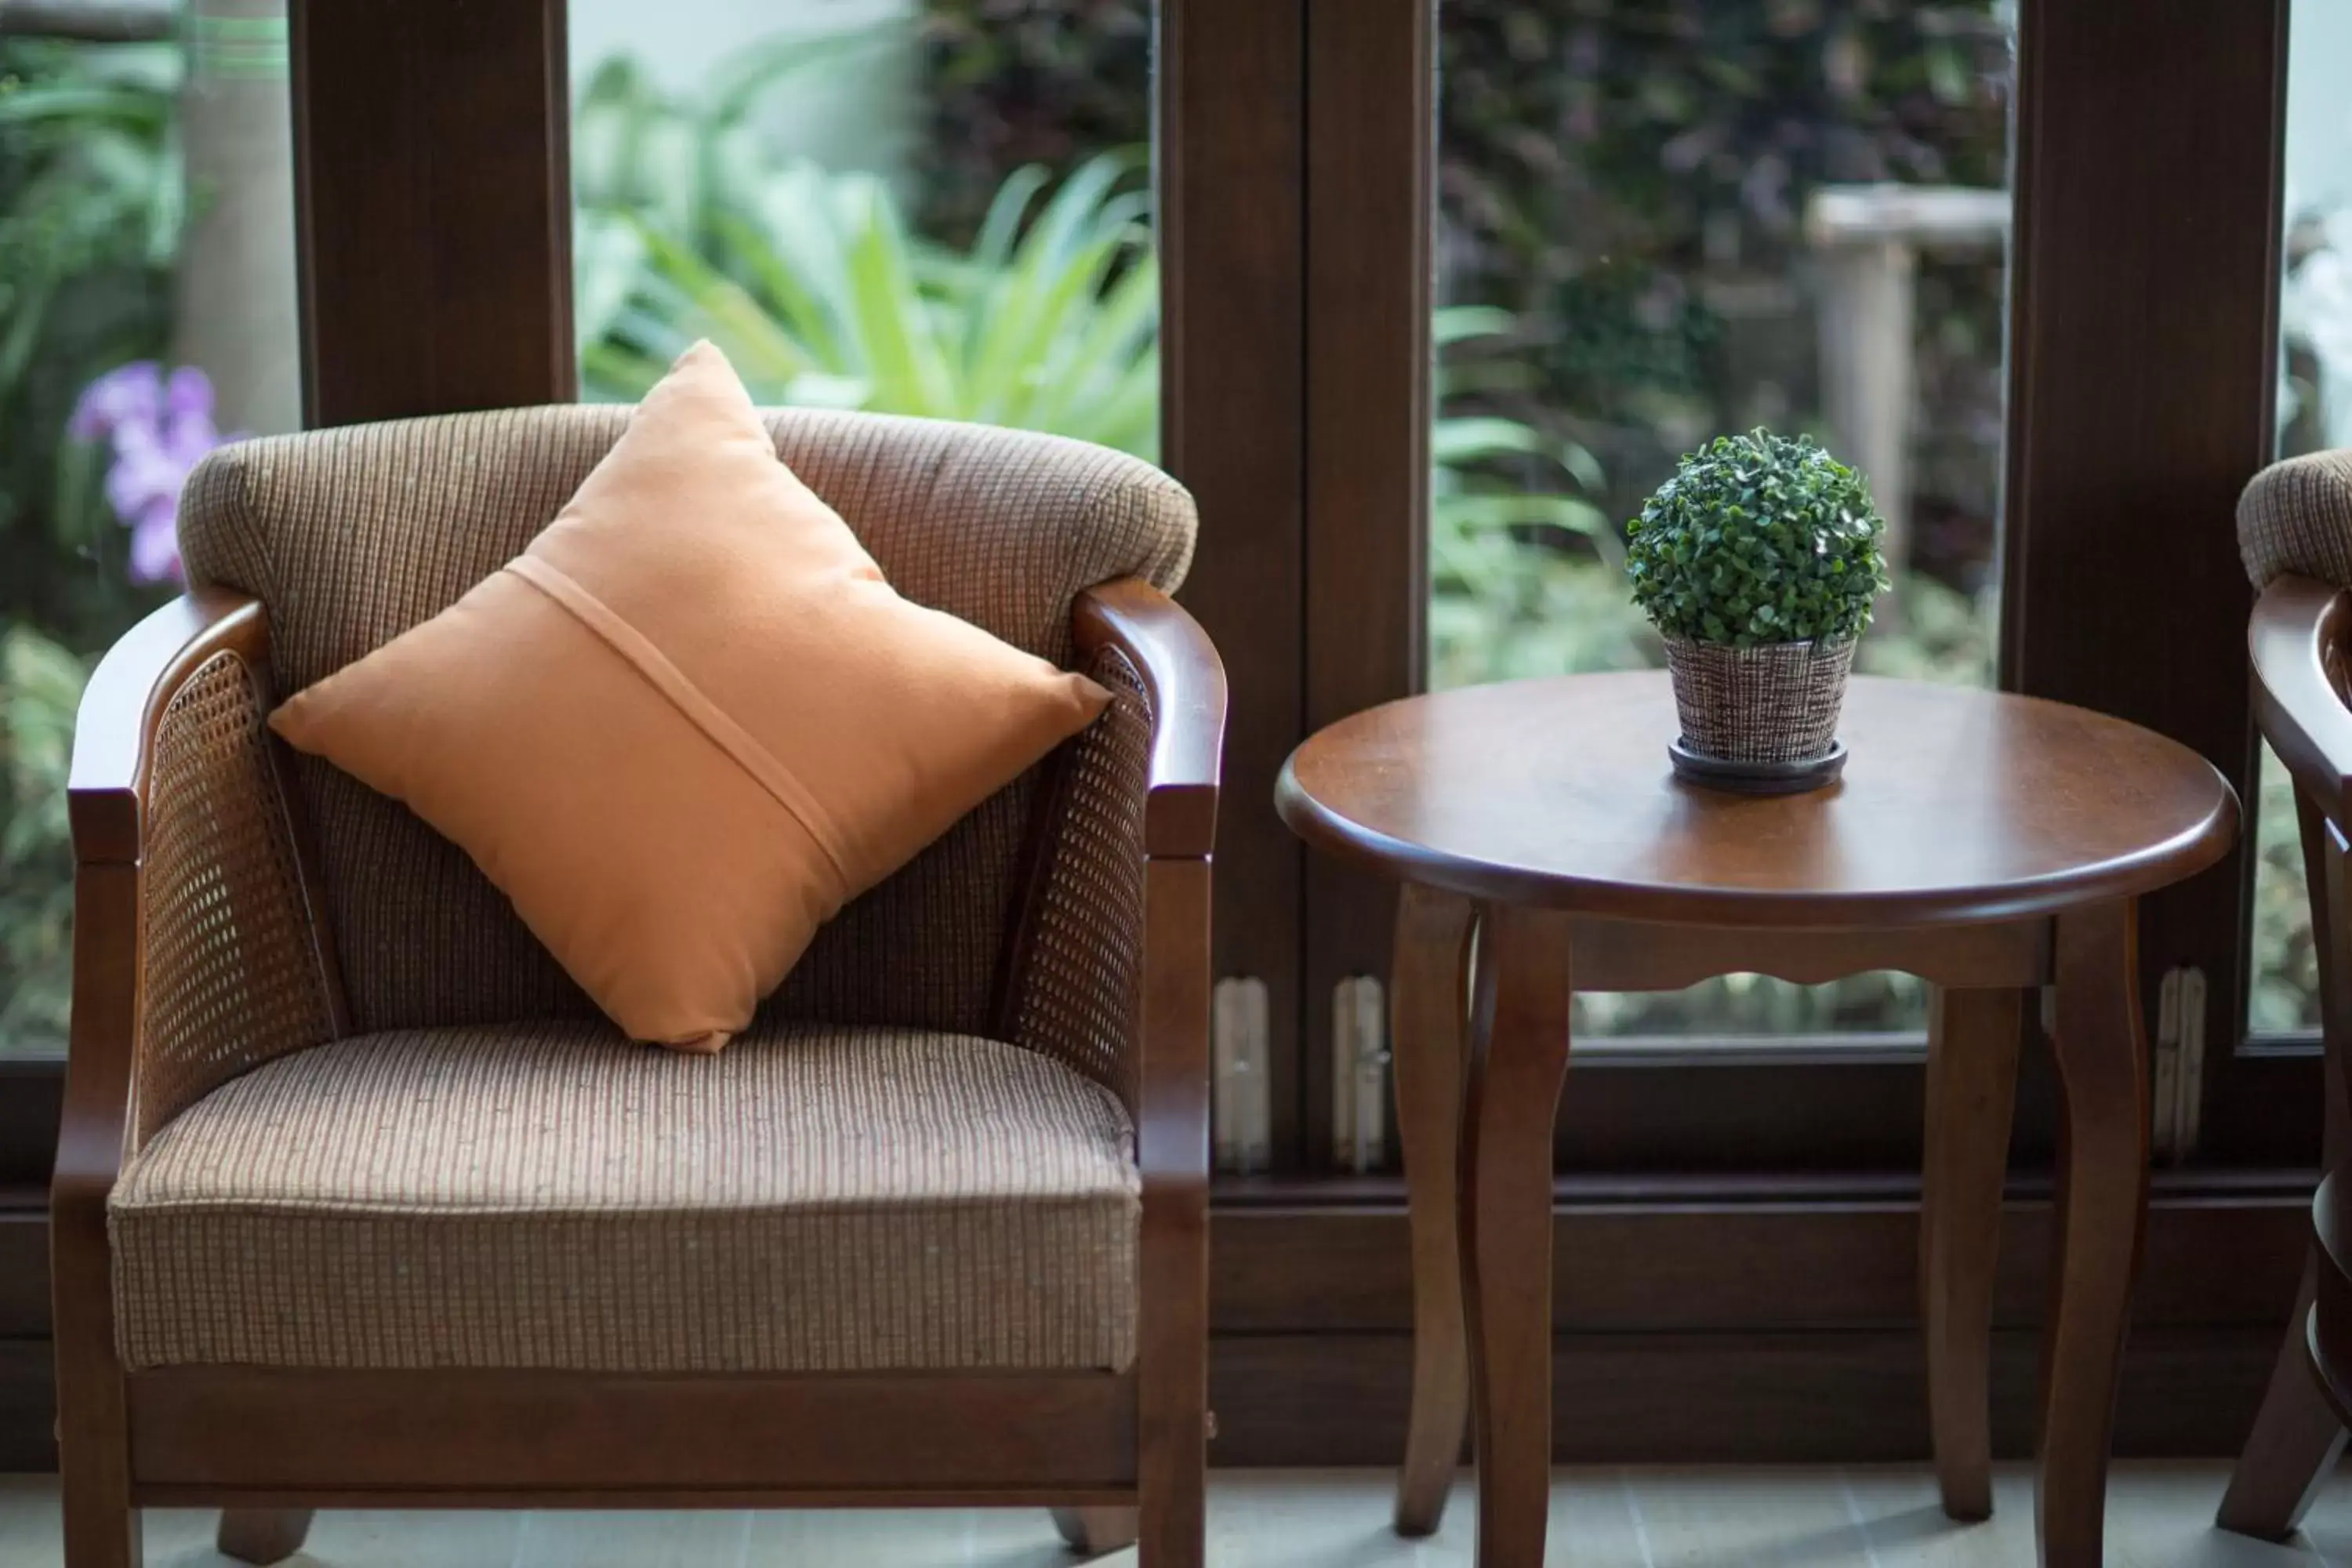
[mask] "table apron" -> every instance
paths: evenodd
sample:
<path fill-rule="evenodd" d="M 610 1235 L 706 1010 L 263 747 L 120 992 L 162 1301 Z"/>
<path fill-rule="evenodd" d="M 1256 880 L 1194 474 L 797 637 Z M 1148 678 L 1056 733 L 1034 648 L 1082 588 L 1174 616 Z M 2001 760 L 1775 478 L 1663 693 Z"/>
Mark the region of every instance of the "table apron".
<path fill-rule="evenodd" d="M 1913 973 L 1933 984 L 1954 988 L 2033 987 L 2052 983 L 2054 917 L 2043 916 L 1994 923 L 1900 928 L 1840 929 L 1744 928 L 1653 922 L 1577 914 L 1569 924 L 1573 985 L 1580 991 L 1634 992 L 1676 990 L 1727 973 L 1759 973 L 1799 984 L 1822 984 L 1868 971 L 1891 970 Z"/>

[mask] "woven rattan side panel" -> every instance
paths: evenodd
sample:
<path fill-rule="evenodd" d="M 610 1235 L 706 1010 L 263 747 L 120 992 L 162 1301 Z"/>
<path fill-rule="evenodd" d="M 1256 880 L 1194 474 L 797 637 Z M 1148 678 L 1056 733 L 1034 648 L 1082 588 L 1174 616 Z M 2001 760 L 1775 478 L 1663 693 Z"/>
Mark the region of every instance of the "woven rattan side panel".
<path fill-rule="evenodd" d="M 268 703 L 253 671 L 234 654 L 221 653 L 198 667 L 172 699 L 157 728 L 146 797 L 145 847 L 141 876 L 142 993 L 135 1110 L 137 1139 L 142 1143 L 181 1110 L 252 1066 L 330 1037 L 332 1026 L 264 723 Z"/>
<path fill-rule="evenodd" d="M 1021 971 L 1013 976 L 1011 1014 L 1015 1039 L 1113 1090 L 1134 1113 L 1139 1054 L 1136 1038 L 1144 930 L 1144 826 L 1152 718 L 1141 680 L 1131 662 L 1117 648 L 1106 648 L 1088 673 L 1113 693 L 1114 702 L 1098 721 L 1074 742 L 1065 765 L 1041 896 L 1033 908 Z"/>

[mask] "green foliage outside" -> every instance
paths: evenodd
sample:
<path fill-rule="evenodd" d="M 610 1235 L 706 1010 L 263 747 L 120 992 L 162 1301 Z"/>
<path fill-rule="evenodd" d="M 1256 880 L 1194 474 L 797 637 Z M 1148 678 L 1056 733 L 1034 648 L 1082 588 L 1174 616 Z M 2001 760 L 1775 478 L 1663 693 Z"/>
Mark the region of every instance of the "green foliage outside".
<path fill-rule="evenodd" d="M 170 329 L 172 273 L 184 205 L 173 124 L 182 63 L 176 45 L 74 45 L 0 36 L 0 616 L 10 625 L 28 625 L 81 652 L 93 651 L 158 596 L 126 584 L 127 540 L 97 493 L 100 454 L 61 439 L 78 395 L 88 381 L 114 365 L 163 353 Z"/>
<path fill-rule="evenodd" d="M 761 400 L 952 418 L 1046 430 L 1154 458 L 1159 429 L 1158 264 L 1150 238 L 1141 147 L 1097 151 L 1059 179 L 1035 164 L 1012 170 L 995 187 L 968 243 L 944 243 L 914 234 L 888 184 L 872 174 L 834 172 L 779 156 L 747 129 L 762 90 L 786 89 L 811 53 L 775 50 L 762 77 L 736 68 L 688 101 L 667 98 L 625 57 L 600 66 L 583 93 L 575 118 L 576 308 L 584 390 L 592 396 L 633 399 L 656 381 L 678 352 L 700 337 L 718 342 Z M 1433 526 L 1439 548 L 1468 591 L 1483 591 L 1527 570 L 1531 537 L 1568 537 L 1614 558 L 1619 544 L 1601 509 L 1576 492 L 1601 480 L 1589 453 L 1502 415 L 1452 413 L 1462 401 L 1441 377 L 1442 416 L 1433 426 Z M 1435 333 L 1447 346 L 1507 338 L 1515 325 L 1507 313 L 1465 308 L 1440 311 Z"/>
<path fill-rule="evenodd" d="M 2292 1033 L 2318 1029 L 2318 952 L 2312 931 L 2292 776 L 2267 744 L 2260 748 L 2260 773 L 2252 802 L 2255 866 L 2253 890 L 2254 961 L 2248 1010 L 2248 1026 L 2255 1033 Z"/>
<path fill-rule="evenodd" d="M 1603 511 L 1623 518 L 1671 471 L 1675 455 L 1724 430 L 1805 426 L 1817 399 L 1808 373 L 1781 376 L 1789 326 L 1778 303 L 1802 253 L 1805 198 L 1820 184 L 1886 181 L 1999 188 L 2006 176 L 2009 50 L 2005 0 L 1444 0 L 1439 10 L 1438 191 L 1441 294 L 1448 302 L 1496 308 L 1513 318 L 1513 340 L 1477 356 L 1496 376 L 1480 391 L 1490 404 L 1590 452 L 1606 475 Z M 998 181 L 1024 163 L 1069 168 L 1100 148 L 1140 144 L 1150 136 L 1150 0 L 922 0 L 923 83 L 930 132 L 919 167 L 918 226 L 951 242 L 972 234 Z M 1964 595 L 1981 589 L 1997 482 L 2003 287 L 2000 257 L 1925 258 L 1916 350 L 1927 418 L 1916 442 L 1915 558 Z"/>
<path fill-rule="evenodd" d="M 1675 476 L 1659 488 L 1628 528 L 1627 575 L 1633 597 L 1666 637 L 1741 647 L 1790 641 L 1849 642 L 1870 623 L 1874 597 L 1887 586 L 1879 544 L 1885 531 L 1864 478 L 1808 438 L 1786 438 L 1760 429 L 1745 436 L 1721 437 L 1682 458 Z"/>
<path fill-rule="evenodd" d="M 1003 180 L 969 247 L 943 247 L 910 235 L 897 198 L 880 178 L 780 160 L 741 124 L 757 94 L 709 108 L 666 101 L 629 60 L 614 60 L 597 70 L 579 106 L 577 314 L 584 388 L 593 396 L 635 398 L 698 337 L 718 342 L 762 401 L 863 408 L 1048 430 L 1150 456 L 1158 445 L 1157 270 L 1144 222 L 1148 205 L 1133 154 L 1113 150 L 1090 158 L 1056 184 L 1042 168 L 1017 169 Z M 678 148 L 691 174 L 656 203 L 636 177 L 653 145 Z"/>
<path fill-rule="evenodd" d="M 61 1049 L 69 1005 L 71 871 L 65 787 L 74 713 L 90 658 L 164 593 L 132 586 L 126 578 L 128 536 L 109 514 L 98 488 L 101 453 L 63 437 L 79 393 L 93 377 L 127 361 L 160 356 L 169 335 L 172 275 L 184 202 L 173 124 L 182 59 L 174 45 L 79 45 L 0 36 L 0 1055 Z"/>
<path fill-rule="evenodd" d="M 0 819 L 0 1050 L 57 1045 L 64 1039 L 68 1013 L 72 883 L 66 791 L 75 707 L 87 674 L 83 662 L 23 625 L 0 633 L 0 801 L 7 808 Z"/>

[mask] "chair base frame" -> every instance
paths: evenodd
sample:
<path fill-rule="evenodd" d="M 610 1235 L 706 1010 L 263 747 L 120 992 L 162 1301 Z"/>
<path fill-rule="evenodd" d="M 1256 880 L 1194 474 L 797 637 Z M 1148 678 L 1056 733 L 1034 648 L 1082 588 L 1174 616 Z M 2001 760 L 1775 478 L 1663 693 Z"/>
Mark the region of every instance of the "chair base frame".
<path fill-rule="evenodd" d="M 185 1368 L 130 1373 L 125 1382 L 134 1500 L 160 1505 L 200 1501 L 248 1508 L 411 1501 L 417 1506 L 647 1506 L 782 1500 L 1006 1502 L 1134 1501 L 1137 1485 L 1137 1379 L 1111 1373 L 627 1375 L 551 1372 L 406 1372 Z M 991 1431 L 990 1444 L 969 1443 L 976 1423 Z"/>

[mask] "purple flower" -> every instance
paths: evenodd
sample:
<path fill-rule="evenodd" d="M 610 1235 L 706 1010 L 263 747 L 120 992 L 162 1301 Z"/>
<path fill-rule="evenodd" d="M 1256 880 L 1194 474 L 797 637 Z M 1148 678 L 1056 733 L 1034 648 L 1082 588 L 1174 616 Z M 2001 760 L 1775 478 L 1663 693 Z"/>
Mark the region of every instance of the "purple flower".
<path fill-rule="evenodd" d="M 155 361 L 128 363 L 94 379 L 81 392 L 67 429 L 71 437 L 87 442 L 110 434 L 127 420 L 155 420 L 163 401 L 161 369 Z"/>
<path fill-rule="evenodd" d="M 129 575 L 133 583 L 147 584 L 176 579 L 182 574 L 175 532 L 177 501 L 187 477 L 203 458 L 224 441 L 213 420 L 214 390 L 203 371 L 191 365 L 175 368 L 166 381 L 155 362 L 133 362 L 96 378 L 83 390 L 68 429 L 74 438 L 86 441 L 110 437 L 113 458 L 104 483 L 109 505 L 131 533 Z"/>
<path fill-rule="evenodd" d="M 130 523 L 131 531 L 129 556 L 129 575 L 134 583 L 150 584 L 180 578 L 181 565 L 176 541 L 176 502 L 167 501 L 152 504 Z"/>
<path fill-rule="evenodd" d="M 209 421 L 215 399 L 213 388 L 205 372 L 194 365 L 174 368 L 163 388 L 163 400 L 164 411 L 173 416 L 195 415 Z"/>

